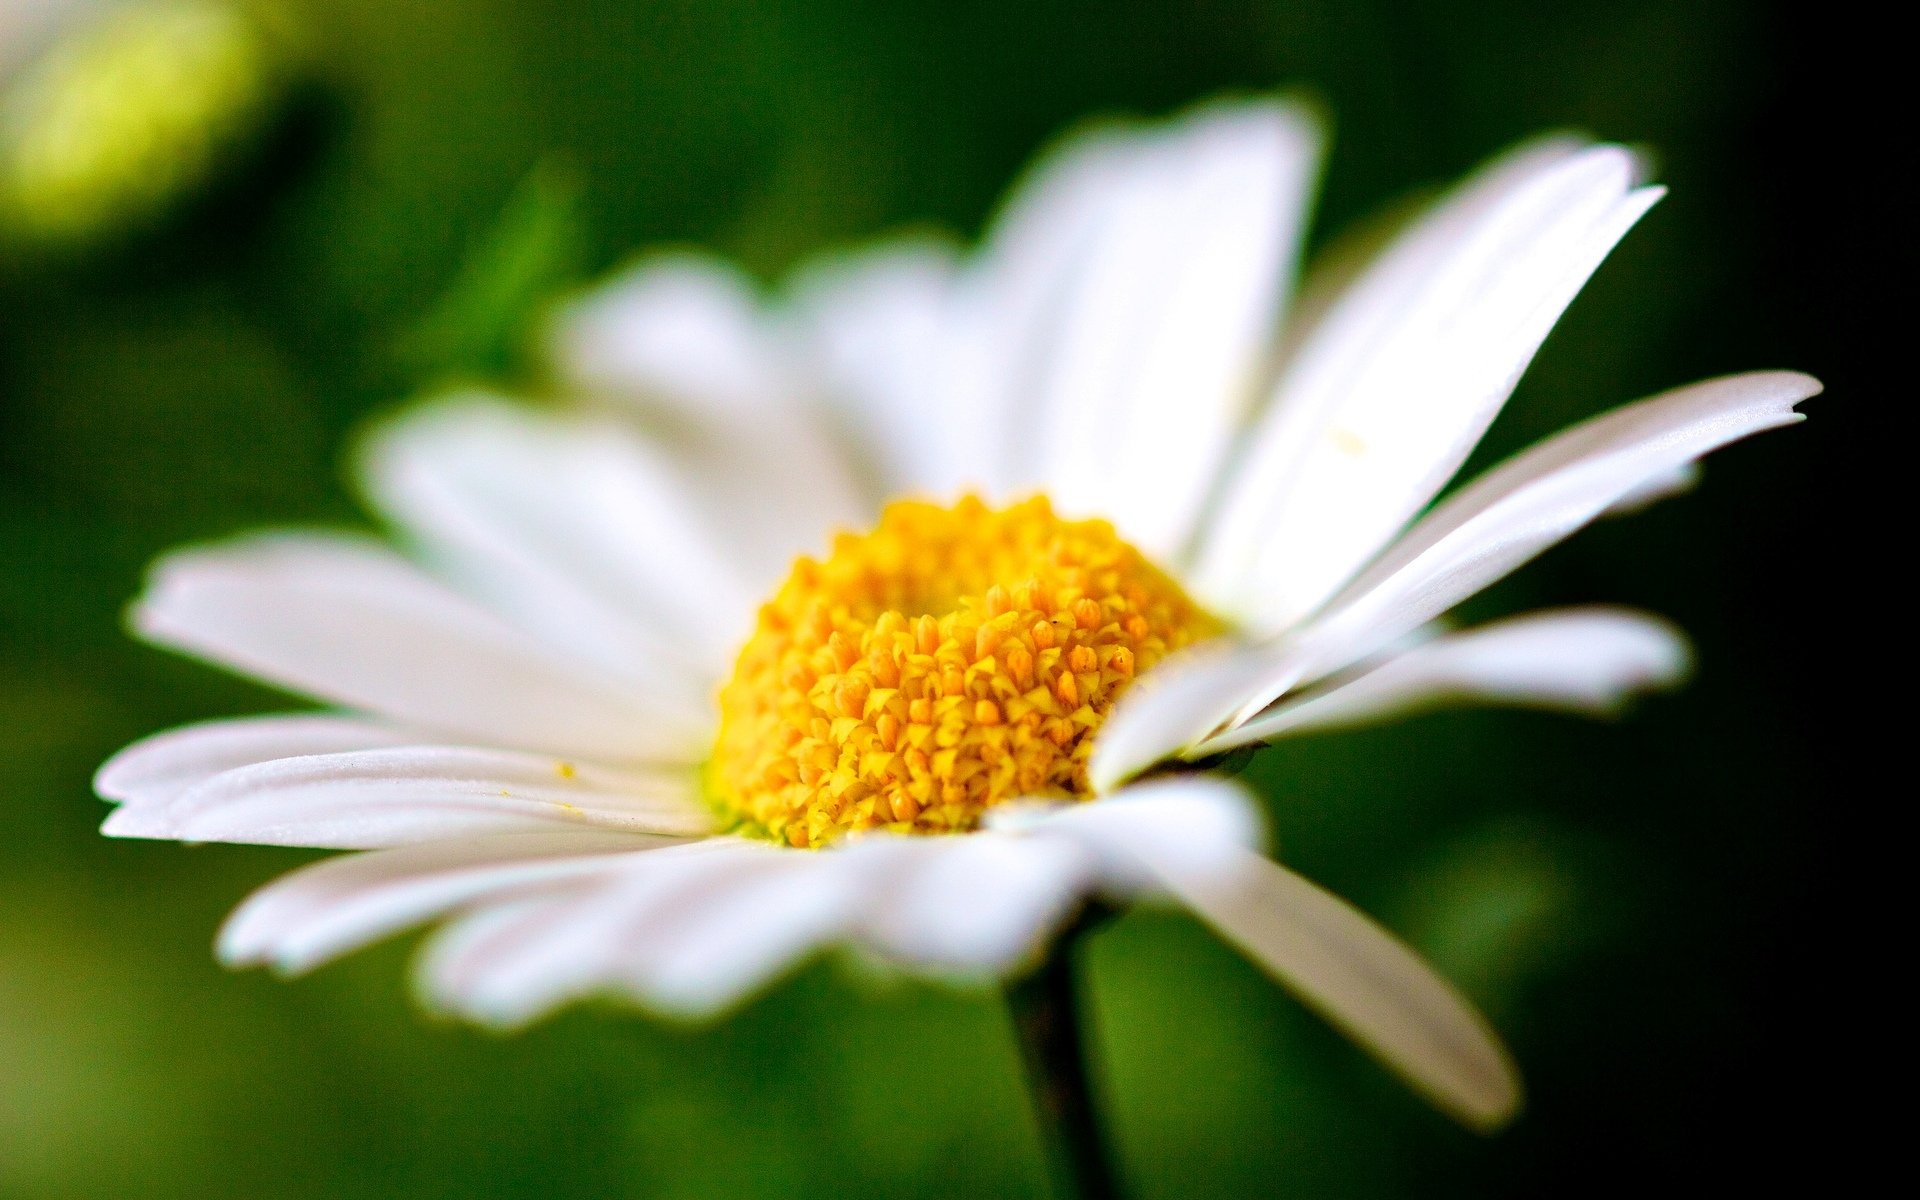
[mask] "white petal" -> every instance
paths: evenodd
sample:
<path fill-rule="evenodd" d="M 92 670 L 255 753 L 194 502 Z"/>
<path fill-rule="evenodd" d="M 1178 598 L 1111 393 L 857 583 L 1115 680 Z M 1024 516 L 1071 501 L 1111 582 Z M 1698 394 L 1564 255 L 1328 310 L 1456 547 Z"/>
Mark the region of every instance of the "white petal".
<path fill-rule="evenodd" d="M 1125 887 L 1158 884 L 1249 955 L 1264 969 L 1454 1114 L 1476 1125 L 1496 1125 L 1510 1116 L 1519 1100 L 1518 1078 L 1504 1050 L 1478 1014 L 1406 947 L 1362 914 L 1250 848 L 1261 841 L 1259 812 L 1243 789 L 1221 778 L 1199 775 L 1148 782 L 1090 804 L 1064 806 L 1039 818 L 1032 827 L 1082 837 L 1109 861 L 1106 869 Z"/>
<path fill-rule="evenodd" d="M 144 738 L 120 751 L 101 767 L 94 778 L 95 791 L 105 800 L 135 804 L 163 803 L 195 785 L 228 770 L 276 759 L 418 744 L 420 734 L 369 719 L 333 714 L 296 714 L 212 721 L 177 728 Z"/>
<path fill-rule="evenodd" d="M 610 419 L 565 419 L 482 397 L 438 401 L 387 425 L 365 445 L 361 473 L 376 504 L 423 543 L 423 550 L 489 600 L 550 641 L 632 678 L 681 689 L 690 707 L 704 712 L 708 695 L 752 623 L 757 584 L 727 550 L 735 522 L 702 510 L 678 467 L 628 428 Z"/>
<path fill-rule="evenodd" d="M 1226 447 L 1267 367 L 1265 355 L 1292 269 L 1320 156 L 1317 124 L 1300 109 L 1273 103 L 1213 104 L 1139 136 L 1090 222 L 1090 236 L 1056 298 L 1061 316 L 1034 399 L 1047 490 L 1066 512 L 1106 516 L 1148 553 L 1165 560 L 1182 551 L 1216 477 Z"/>
<path fill-rule="evenodd" d="M 994 495 L 1004 498 L 1044 487 L 1042 447 L 1032 433 L 1036 399 L 1064 311 L 1060 302 L 1069 280 L 1094 239 L 1110 196 L 1125 185 L 1139 138 L 1128 129 L 1107 125 L 1073 131 L 1037 158 L 1009 194 L 988 229 L 974 261 L 956 288 L 953 319 L 965 330 L 947 364 L 962 404 L 974 412 L 970 427 L 978 432 L 979 472 L 988 473 Z"/>
<path fill-rule="evenodd" d="M 662 916 L 643 932 L 621 968 L 623 985 L 651 1009 L 684 1019 L 705 1019 L 728 1009 L 809 955 L 840 939 L 856 917 L 863 879 L 837 864 L 800 862 L 796 853 L 775 850 L 773 856 L 740 878 L 709 885 L 670 920 Z"/>
<path fill-rule="evenodd" d="M 422 997 L 431 1006 L 497 1026 L 521 1025 L 570 1000 L 608 989 L 620 958 L 631 948 L 633 923 L 695 880 L 740 860 L 744 847 L 737 839 L 717 838 L 657 850 L 606 877 L 541 889 L 494 904 L 476 906 L 440 931 L 429 943 L 420 960 L 418 976 Z"/>
<path fill-rule="evenodd" d="M 1536 613 L 1425 641 L 1310 695 L 1287 700 L 1247 722 L 1194 747 L 1187 756 L 1199 758 L 1290 734 L 1342 727 L 1452 703 L 1501 704 L 1562 709 L 1596 716 L 1615 712 L 1633 693 L 1676 685 L 1686 674 L 1690 658 L 1683 635 L 1663 619 L 1624 610 L 1593 608 Z"/>
<path fill-rule="evenodd" d="M 286 973 L 301 973 L 399 931 L 476 902 L 516 895 L 525 890 L 619 869 L 621 857 L 665 844 L 657 838 L 601 831 L 506 835 L 418 845 L 333 857 L 288 874 L 256 891 L 230 917 L 219 935 L 218 955 L 229 967 L 269 964 Z"/>
<path fill-rule="evenodd" d="M 693 419 L 722 414 L 737 418 L 785 404 L 792 382 L 788 349 L 765 323 L 753 284 L 733 266 L 699 254 L 673 253 L 650 256 L 574 301 L 560 313 L 551 332 L 554 363 L 570 381 L 593 392 L 687 408 Z"/>
<path fill-rule="evenodd" d="M 1820 390 L 1817 380 L 1777 371 L 1710 381 L 1629 405 L 1565 431 L 1491 471 L 1433 510 L 1314 619 L 1293 636 L 1250 646 L 1222 643 L 1159 664 L 1123 697 L 1100 734 L 1089 766 L 1097 787 L 1109 787 L 1169 756 L 1189 751 L 1221 728 L 1248 720 L 1284 695 L 1376 654 L 1604 513 L 1718 446 L 1801 419 L 1791 406 Z"/>
<path fill-rule="evenodd" d="M 877 499 L 863 484 L 861 467 L 838 441 L 826 406 L 787 325 L 764 307 L 751 282 L 737 270 L 713 259 L 681 254 L 649 258 L 569 308 L 557 323 L 554 354 L 561 373 L 589 394 L 620 405 L 664 444 L 690 484 L 703 485 L 711 510 L 728 523 L 723 533 L 754 567 L 751 583 L 756 594 L 769 590 L 797 553 L 820 551 L 835 528 L 868 524 Z"/>
<path fill-rule="evenodd" d="M 959 837 L 869 837 L 834 853 L 848 858 L 875 878 L 868 886 L 871 897 L 856 933 L 858 940 L 883 958 L 914 971 L 975 977 L 1002 975 L 1030 957 L 1043 940 L 1069 918 L 1093 878 L 1094 861 L 1082 846 L 1064 839 L 1015 836 L 989 831 Z"/>
<path fill-rule="evenodd" d="M 1399 940 L 1357 910 L 1294 873 L 1251 851 L 1236 852 L 1233 863 L 1200 865 L 1151 837 L 1136 839 L 1130 847 L 1144 865 L 1203 920 L 1244 951 L 1269 974 L 1451 1114 L 1474 1127 L 1493 1128 L 1510 1119 L 1520 1104 L 1519 1076 L 1497 1036 L 1470 1004 Z"/>
<path fill-rule="evenodd" d="M 1036 837 L 1066 839 L 1093 853 L 1102 890 L 1120 900 L 1158 889 L 1157 877 L 1142 870 L 1135 845 L 1152 841 L 1167 857 L 1179 859 L 1199 873 L 1236 860 L 1243 851 L 1265 844 L 1265 821 L 1258 807 L 1242 786 L 1215 775 L 1189 775 L 1137 783 L 1091 802 L 1049 806 L 1004 806 L 989 813 L 989 827 Z"/>
<path fill-rule="evenodd" d="M 625 915 L 608 902 L 619 894 L 606 888 L 563 886 L 478 905 L 441 928 L 428 942 L 416 963 L 415 988 L 421 1005 L 431 1010 L 502 1029 L 517 1029 L 567 1003 L 606 990 L 607 964 L 617 934 L 609 929 L 613 918 Z M 664 862 L 655 869 L 671 873 Z M 670 856 L 672 848 L 656 852 Z"/>
<path fill-rule="evenodd" d="M 498 744 L 618 761 L 651 758 L 690 762 L 700 754 L 706 731 L 673 703 L 604 677 L 539 642 L 433 580 L 389 550 L 356 539 L 289 535 L 246 539 L 219 547 L 179 552 L 160 561 L 132 618 L 143 637 L 324 700 L 378 713 L 398 721 Z"/>
<path fill-rule="evenodd" d="M 922 239 L 892 243 L 811 262 L 790 285 L 796 337 L 806 347 L 823 391 L 844 410 L 847 433 L 877 470 L 880 493 L 945 499 L 967 490 L 997 492 L 1000 486 L 998 457 L 1006 433 L 985 412 L 965 373 L 973 324 L 956 293 L 956 262 L 950 245 Z"/>
<path fill-rule="evenodd" d="M 1707 381 L 1617 409 L 1562 432 L 1478 478 L 1428 514 L 1328 605 L 1327 611 L 1302 632 L 1290 665 L 1260 702 L 1262 706 L 1287 686 L 1338 670 L 1421 625 L 1500 578 L 1635 493 L 1715 449 L 1755 433 L 1802 420 L 1792 407 L 1821 390 L 1818 381 L 1790 372 L 1762 372 Z"/>
<path fill-rule="evenodd" d="M 1703 474 L 1698 462 L 1690 462 L 1663 475 L 1649 479 L 1612 504 L 1603 515 L 1612 516 L 1623 516 L 1637 513 L 1663 500 L 1684 494 L 1698 485 Z"/>
<path fill-rule="evenodd" d="M 413 746 L 282 759 L 230 770 L 189 788 L 165 803 L 121 806 L 109 817 L 102 830 L 112 836 L 359 849 L 504 833 L 596 828 L 687 837 L 708 832 L 713 820 L 698 800 L 695 773 L 686 767 L 632 772 L 511 752 L 462 747 Z"/>
<path fill-rule="evenodd" d="M 840 932 L 848 919 L 859 876 L 807 855 L 734 839 L 719 839 L 650 856 L 621 879 L 476 915 L 451 927 L 437 940 L 423 964 L 423 983 L 434 1003 L 501 1026 L 521 1024 L 568 1000 L 608 990 L 622 990 L 656 1011 L 685 1018 L 703 1017 L 728 1006 Z"/>
<path fill-rule="evenodd" d="M 1603 145 L 1569 155 L 1557 146 L 1491 168 L 1492 183 L 1478 178 L 1396 240 L 1333 307 L 1292 361 L 1228 491 L 1201 561 L 1199 586 L 1209 598 L 1272 632 L 1289 626 L 1329 596 L 1440 490 L 1477 443 L 1558 317 L 1618 240 L 1660 195 L 1659 188 L 1632 188 L 1636 166 L 1628 151 Z"/>
<path fill-rule="evenodd" d="M 1108 888 L 1123 897 L 1161 889 L 1181 901 L 1290 989 L 1455 1115 L 1475 1125 L 1494 1126 L 1511 1116 L 1519 1101 L 1518 1077 L 1494 1034 L 1466 1002 L 1401 943 L 1351 907 L 1255 852 L 1263 837 L 1259 810 L 1242 788 L 1217 776 L 1189 775 L 1140 784 L 1095 802 L 1038 810 L 997 810 L 993 825 L 1034 835 L 1072 837 L 1099 855 Z"/>
<path fill-rule="evenodd" d="M 1308 343 L 1357 345 L 1365 338 L 1364 329 L 1386 326 L 1397 316 L 1396 300 L 1410 293 L 1442 254 L 1518 188 L 1594 145 L 1589 138 L 1562 132 L 1531 139 L 1504 152 L 1437 197 L 1417 192 L 1346 228 L 1314 256 L 1293 302 L 1291 319 L 1283 331 L 1281 363 L 1291 365 Z M 1327 332 L 1324 327 L 1337 316 L 1346 330 Z"/>
<path fill-rule="evenodd" d="M 1221 639 L 1195 647 L 1153 666 L 1126 691 L 1096 734 L 1088 765 L 1089 780 L 1096 793 L 1104 793 L 1216 731 L 1286 666 L 1280 647 Z"/>

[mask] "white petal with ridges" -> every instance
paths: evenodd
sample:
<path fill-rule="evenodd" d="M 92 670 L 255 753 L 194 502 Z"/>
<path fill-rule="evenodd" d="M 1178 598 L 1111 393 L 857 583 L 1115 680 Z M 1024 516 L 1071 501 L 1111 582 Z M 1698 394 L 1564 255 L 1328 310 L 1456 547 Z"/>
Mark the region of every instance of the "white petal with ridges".
<path fill-rule="evenodd" d="M 1554 146 L 1489 168 L 1497 188 L 1475 179 L 1395 241 L 1334 305 L 1294 357 L 1228 488 L 1200 562 L 1198 585 L 1208 598 L 1270 632 L 1283 629 L 1323 601 L 1444 486 L 1499 411 L 1546 334 L 1602 259 L 1661 193 L 1632 187 L 1637 164 L 1625 150 L 1603 146 L 1569 154 Z"/>
<path fill-rule="evenodd" d="M 1275 681 L 1281 688 L 1339 670 L 1452 608 L 1654 482 L 1669 479 L 1685 465 L 1731 442 L 1804 419 L 1793 407 L 1821 389 L 1817 380 L 1791 372 L 1759 372 L 1707 381 L 1624 406 L 1561 432 L 1481 476 L 1431 511 L 1334 599 L 1302 632 L 1289 671 L 1296 679 Z"/>
<path fill-rule="evenodd" d="M 1593 608 L 1532 613 L 1463 632 L 1436 637 L 1361 668 L 1352 676 L 1304 696 L 1289 699 L 1224 734 L 1202 741 L 1187 756 L 1200 758 L 1287 735 L 1343 727 L 1450 704 L 1497 704 L 1557 709 L 1597 716 L 1612 714 L 1635 693 L 1679 684 L 1690 666 L 1686 638 L 1668 622 L 1648 614 L 1615 609 Z"/>
<path fill-rule="evenodd" d="M 631 947 L 634 922 L 695 879 L 738 859 L 743 846 L 736 839 L 719 838 L 664 848 L 602 877 L 561 884 L 468 911 L 432 937 L 420 959 L 417 974 L 422 997 L 430 1006 L 498 1026 L 519 1026 L 566 1002 L 607 989 L 619 959 Z"/>
<path fill-rule="evenodd" d="M 807 363 L 790 330 L 737 267 L 692 253 L 651 256 L 567 308 L 556 324 L 552 348 L 556 366 L 586 396 L 620 408 L 666 446 L 688 484 L 700 490 L 713 512 L 737 518 L 723 525 L 727 545 L 752 564 L 754 591 L 769 590 L 795 554 L 821 550 L 833 529 L 867 524 L 879 499 L 865 488 L 862 467 L 838 439 L 826 401 L 811 388 Z"/>
<path fill-rule="evenodd" d="M 224 772 L 186 790 L 164 803 L 122 806 L 109 817 L 102 831 L 113 836 L 354 849 L 363 849 L 503 833 L 595 828 L 671 836 L 694 836 L 710 831 L 712 816 L 699 801 L 696 777 L 691 769 L 622 770 L 519 753 L 463 747 L 412 747 L 317 755 L 261 763 Z"/>
<path fill-rule="evenodd" d="M 686 1020 L 706 1019 L 729 1009 L 815 952 L 841 940 L 857 916 L 865 894 L 860 877 L 833 864 L 803 862 L 797 853 L 778 851 L 737 879 L 717 881 L 682 900 L 673 914 L 662 912 L 639 933 L 633 951 L 621 963 L 620 983 L 648 1008 Z"/>
<path fill-rule="evenodd" d="M 726 530 L 747 515 L 704 512 L 676 464 L 622 421 L 550 415 L 482 396 L 448 398 L 419 408 L 381 427 L 362 449 L 360 472 L 374 503 L 422 543 L 423 550 L 525 626 L 590 662 L 612 667 L 631 678 L 682 689 L 688 706 L 704 712 L 714 678 L 724 671 L 750 624 L 758 600 L 745 569 L 731 557 Z"/>
<path fill-rule="evenodd" d="M 1520 1101 L 1518 1078 L 1496 1036 L 1468 1003 L 1397 939 L 1347 904 L 1256 852 L 1261 826 L 1257 807 L 1241 788 L 1221 778 L 1190 776 L 1140 784 L 1095 803 L 1066 806 L 1046 815 L 1033 827 L 1082 837 L 1108 860 L 1107 870 L 1121 883 L 1158 886 L 1254 959 L 1262 968 L 1453 1114 L 1476 1126 L 1495 1126 L 1510 1117 Z"/>
<path fill-rule="evenodd" d="M 1161 663 L 1122 699 L 1099 736 L 1089 768 L 1100 787 L 1109 787 L 1167 757 L 1185 754 L 1212 735 L 1246 721 L 1288 693 L 1367 659 L 1502 577 L 1655 481 L 1671 480 L 1679 469 L 1724 444 L 1801 419 L 1792 406 L 1819 391 L 1819 382 L 1795 373 L 1770 371 L 1709 381 L 1616 409 L 1550 438 L 1473 482 L 1429 513 L 1316 617 L 1291 636 L 1247 647 L 1225 643 Z"/>
<path fill-rule="evenodd" d="M 692 760 L 703 751 L 707 731 L 678 704 L 603 676 L 529 636 L 375 543 L 323 534 L 251 537 L 221 546 L 177 552 L 160 561 L 131 619 L 142 637 L 326 701 L 372 712 L 409 724 L 498 744 L 620 761 L 642 759 Z"/>
<path fill-rule="evenodd" d="M 620 869 L 622 856 L 670 844 L 660 839 L 601 831 L 502 835 L 395 848 L 332 857 L 279 878 L 254 893 L 228 918 L 218 940 L 218 955 L 228 966 L 270 965 L 285 973 L 300 973 L 410 927 L 478 902 L 498 903 L 509 896 Z"/>
<path fill-rule="evenodd" d="M 845 923 L 856 874 L 832 870 L 817 857 L 730 837 L 655 853 L 620 877 L 475 914 L 451 926 L 435 940 L 421 966 L 422 985 L 433 1004 L 488 1023 L 514 1027 L 572 999 L 615 990 L 631 995 L 656 1011 L 683 1017 L 700 1017 L 729 1005 L 838 933 Z"/>
<path fill-rule="evenodd" d="M 1151 837 L 1134 841 L 1131 849 L 1180 901 L 1297 996 L 1456 1118 L 1484 1130 L 1504 1124 L 1518 1110 L 1521 1094 L 1518 1073 L 1496 1034 L 1465 999 L 1399 940 L 1350 905 L 1257 853 L 1240 851 L 1231 864 L 1200 867 Z"/>
<path fill-rule="evenodd" d="M 1134 134 L 1114 159 L 1113 176 L 1085 217 L 1087 229 L 1058 286 L 1056 327 L 1036 364 L 1037 391 L 1026 436 L 1038 439 L 1040 480 L 1063 512 L 1107 517 L 1147 553 L 1164 560 L 1182 553 L 1218 472 L 1226 448 L 1267 368 L 1266 354 L 1290 279 L 1319 159 L 1318 123 L 1300 108 L 1268 102 L 1214 103 Z"/>
<path fill-rule="evenodd" d="M 1343 230 L 1309 262 L 1281 340 L 1281 365 L 1291 367 L 1305 346 L 1316 342 L 1323 352 L 1342 345 L 1356 350 L 1393 321 L 1399 308 L 1441 257 L 1518 187 L 1593 145 L 1589 138 L 1563 133 L 1532 139 L 1502 153 L 1465 179 L 1443 190 L 1411 193 Z M 1337 319 L 1342 329 L 1322 331 L 1329 321 Z"/>
<path fill-rule="evenodd" d="M 197 784 L 232 769 L 283 758 L 397 747 L 421 742 L 421 734 L 388 724 L 354 716 L 314 713 L 217 720 L 185 726 L 149 736 L 121 750 L 99 769 L 94 780 L 95 792 L 108 801 L 142 805 L 163 802 Z"/>

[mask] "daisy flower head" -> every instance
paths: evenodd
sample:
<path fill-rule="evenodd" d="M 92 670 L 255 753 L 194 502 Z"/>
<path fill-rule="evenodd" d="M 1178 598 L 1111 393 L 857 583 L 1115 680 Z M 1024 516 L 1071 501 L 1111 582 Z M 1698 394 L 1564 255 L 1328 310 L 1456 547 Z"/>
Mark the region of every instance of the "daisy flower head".
<path fill-rule="evenodd" d="M 1234 780 L 1198 768 L 1227 751 L 1455 700 L 1600 712 L 1684 674 L 1685 642 L 1660 618 L 1606 607 L 1539 612 L 1457 632 L 1440 624 L 1451 608 L 1594 519 L 1673 489 L 1711 449 L 1791 421 L 1818 383 L 1790 372 L 1723 377 L 1625 406 L 1554 436 L 1440 498 L 1563 310 L 1613 246 L 1657 199 L 1628 150 L 1564 137 L 1525 145 L 1466 179 L 1364 261 L 1290 289 L 1322 141 L 1313 116 L 1286 101 L 1236 100 L 1065 139 L 1017 186 L 977 247 L 890 243 L 809 266 L 769 298 L 724 264 L 689 255 L 656 256 L 567 308 L 551 335 L 555 366 L 582 403 L 546 412 L 475 394 L 437 400 L 375 430 L 357 464 L 369 499 L 398 539 L 283 533 L 175 553 L 159 562 L 133 617 L 142 636 L 315 698 L 327 711 L 203 723 L 138 742 L 100 770 L 109 835 L 348 849 L 269 884 L 237 910 L 218 940 L 223 960 L 299 972 L 404 928 L 438 921 L 419 966 L 430 1004 L 487 1023 L 518 1026 L 580 996 L 615 994 L 682 1017 L 719 1012 L 807 956 L 839 944 L 914 975 L 987 979 L 1024 972 L 1090 899 L 1180 903 L 1455 1116 L 1488 1127 L 1512 1114 L 1520 1092 L 1510 1059 L 1473 1009 L 1387 931 L 1266 855 L 1259 807 Z"/>

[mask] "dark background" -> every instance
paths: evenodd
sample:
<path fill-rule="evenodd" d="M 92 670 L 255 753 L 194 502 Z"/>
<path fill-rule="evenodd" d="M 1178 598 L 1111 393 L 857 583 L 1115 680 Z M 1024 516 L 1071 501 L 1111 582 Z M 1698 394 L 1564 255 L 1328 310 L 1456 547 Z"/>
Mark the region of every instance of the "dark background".
<path fill-rule="evenodd" d="M 1169 110 L 1223 89 L 1311 88 L 1336 119 L 1317 239 L 1540 129 L 1568 126 L 1651 147 L 1673 192 L 1613 256 L 1554 335 L 1490 439 L 1500 454 L 1600 408 L 1703 376 L 1764 366 L 1806 369 L 1829 383 L 1806 425 L 1719 454 L 1694 495 L 1593 529 L 1469 606 L 1474 617 L 1545 603 L 1615 601 L 1668 613 L 1697 638 L 1698 679 L 1612 725 L 1517 713 L 1452 713 L 1270 750 L 1257 761 L 1282 857 L 1405 932 L 1489 1009 L 1528 1073 L 1530 1107 L 1505 1134 L 1484 1140 L 1449 1127 L 1186 918 L 1139 912 L 1098 937 L 1090 964 L 1116 1135 L 1140 1196 L 1520 1196 L 1766 1190 L 1807 1169 L 1837 1191 L 1870 1135 L 1843 1072 L 1875 1041 L 1877 968 L 1856 966 L 1840 935 L 1872 920 L 1862 881 L 1898 783 L 1855 791 L 1866 712 L 1901 692 L 1863 597 L 1895 535 L 1866 526 L 1864 449 L 1887 437 L 1888 378 L 1871 367 L 1890 291 L 1864 283 L 1911 242 L 1867 213 L 1913 155 L 1903 139 L 1864 154 L 1868 33 L 1845 28 L 1841 9 L 1728 3 L 999 3 L 316 0 L 305 7 L 321 90 L 217 206 L 82 261 L 12 263 L 0 278 L 0 1197 L 1036 1196 L 1039 1163 L 996 997 L 872 987 L 818 964 L 713 1030 L 677 1031 L 613 1010 L 577 1011 L 512 1040 L 427 1021 L 408 1002 L 403 944 L 368 953 L 295 985 L 218 969 L 208 942 L 244 891 L 308 857 L 292 851 L 107 842 L 88 775 L 118 745 L 170 723 L 286 703 L 264 691 L 130 643 L 118 622 L 148 559 L 173 544 L 272 523 L 361 521 L 335 464 L 353 428 L 446 370 L 509 364 L 496 328 L 446 335 L 475 304 L 472 259 L 499 252 L 503 207 L 561 229 L 515 295 L 663 241 L 715 246 L 771 279 L 812 250 L 918 222 L 974 233 L 1001 187 L 1046 137 L 1089 113 Z"/>

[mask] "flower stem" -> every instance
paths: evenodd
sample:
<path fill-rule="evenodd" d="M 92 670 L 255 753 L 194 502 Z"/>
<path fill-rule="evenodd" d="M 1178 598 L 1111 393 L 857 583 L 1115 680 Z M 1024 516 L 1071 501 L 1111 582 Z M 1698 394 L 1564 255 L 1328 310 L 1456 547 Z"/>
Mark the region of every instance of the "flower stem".
<path fill-rule="evenodd" d="M 1098 1113 L 1088 1069 L 1085 1042 L 1090 1031 L 1080 1005 L 1073 956 L 1085 923 L 1068 930 L 1052 947 L 1038 970 L 1008 986 L 1008 1001 L 1025 1068 L 1034 1111 L 1057 1200 L 1118 1200 L 1122 1195 Z"/>

